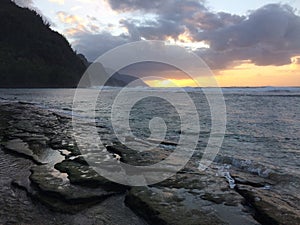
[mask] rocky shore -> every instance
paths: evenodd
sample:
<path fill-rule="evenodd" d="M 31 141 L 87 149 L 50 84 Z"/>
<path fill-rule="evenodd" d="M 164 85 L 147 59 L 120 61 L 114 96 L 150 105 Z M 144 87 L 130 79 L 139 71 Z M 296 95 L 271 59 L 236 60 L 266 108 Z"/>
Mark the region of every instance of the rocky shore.
<path fill-rule="evenodd" d="M 71 119 L 66 116 L 28 104 L 2 102 L 0 106 L 0 139 L 1 143 L 0 156 L 0 193 L 1 197 L 0 206 L 0 224 L 138 224 L 187 224 L 191 225 L 198 224 L 300 224 L 300 178 L 293 175 L 287 176 L 277 171 L 264 169 L 249 171 L 245 166 L 246 162 L 237 163 L 229 158 L 218 156 L 212 166 L 203 173 L 198 170 L 195 161 L 191 160 L 186 167 L 168 180 L 154 185 L 143 187 L 130 187 L 114 183 L 99 175 L 88 165 L 81 154 L 73 137 L 74 132 L 71 123 Z M 107 149 L 111 155 L 117 154 L 123 162 L 134 165 L 150 164 L 162 159 L 169 153 L 163 148 L 144 155 L 138 154 L 120 145 L 110 138 L 109 131 L 105 126 L 98 126 L 99 131 L 104 135 L 107 142 Z M 199 157 L 199 153 L 195 153 L 195 157 Z"/>

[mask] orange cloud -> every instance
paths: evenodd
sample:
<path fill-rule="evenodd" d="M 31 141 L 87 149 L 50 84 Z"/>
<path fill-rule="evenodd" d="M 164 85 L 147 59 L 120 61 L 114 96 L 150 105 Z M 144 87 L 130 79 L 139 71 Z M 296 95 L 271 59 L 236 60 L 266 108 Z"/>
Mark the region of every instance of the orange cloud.
<path fill-rule="evenodd" d="M 84 22 L 84 21 L 81 17 L 74 15 L 68 15 L 67 13 L 60 11 L 61 12 L 57 12 L 58 19 L 63 23 L 68 24 L 80 24 Z"/>
<path fill-rule="evenodd" d="M 87 20 L 80 17 L 81 16 L 74 15 L 70 15 L 65 12 L 62 11 L 58 12 L 56 14 L 60 22 L 61 22 L 67 26 L 69 27 L 63 31 L 64 35 L 71 37 L 79 33 L 86 32 L 94 31 L 97 30 L 97 27 L 92 24 L 88 24 L 88 22 Z M 88 28 L 89 26 L 90 30 Z"/>
<path fill-rule="evenodd" d="M 83 32 L 87 32 L 87 30 L 85 26 L 80 24 L 76 25 L 75 27 L 66 29 L 64 30 L 64 34 L 67 36 L 73 36 L 79 33 Z"/>

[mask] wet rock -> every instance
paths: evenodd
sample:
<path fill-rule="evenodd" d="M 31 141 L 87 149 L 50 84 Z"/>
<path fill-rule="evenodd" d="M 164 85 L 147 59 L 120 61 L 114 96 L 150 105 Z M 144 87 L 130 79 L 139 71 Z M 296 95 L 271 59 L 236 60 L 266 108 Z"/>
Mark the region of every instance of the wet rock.
<path fill-rule="evenodd" d="M 158 184 L 145 188 L 134 188 L 130 190 L 126 198 L 126 203 L 133 210 L 152 224 L 238 224 L 257 224 L 246 207 L 244 207 L 245 199 L 233 189 L 231 189 L 225 178 L 217 175 L 217 169 L 209 169 L 204 172 L 197 171 L 196 166 L 189 162 L 184 169 L 172 177 Z M 115 144 L 115 145 L 106 147 L 109 152 L 117 154 L 121 156 L 121 161 L 133 165 L 146 165 L 153 164 L 169 156 L 170 152 L 169 150 L 157 148 L 151 151 L 138 153 L 121 145 Z M 168 195 L 174 196 L 174 198 L 165 199 L 163 193 L 167 191 Z M 196 206 L 190 209 L 190 204 Z"/>
<path fill-rule="evenodd" d="M 57 198 L 44 193 L 34 187 L 35 192 L 39 195 L 43 194 L 41 197 L 49 203 L 40 204 L 41 198 L 36 195 L 34 196 L 28 192 L 34 185 L 30 184 L 29 176 L 31 175 L 30 169 L 33 164 L 32 160 L 24 159 L 24 157 L 16 156 L 12 154 L 8 154 L 0 149 L 0 194 L 1 198 L 0 205 L 0 224 L 32 224 L 55 225 L 63 225 L 70 224 L 79 225 L 86 224 L 109 225 L 128 225 L 144 225 L 146 223 L 132 212 L 129 208 L 124 205 L 124 195 L 114 195 L 96 204 L 76 203 L 69 204 L 64 202 L 61 197 Z M 61 176 L 57 170 L 57 175 Z M 60 210 L 63 206 L 64 208 Z"/>
<path fill-rule="evenodd" d="M 6 149 L 17 152 L 18 153 L 30 156 L 34 154 L 33 153 L 29 148 L 28 144 L 24 142 L 20 139 L 15 139 L 10 141 L 9 141 L 4 145 Z"/>
<path fill-rule="evenodd" d="M 81 153 L 78 147 L 72 138 L 68 136 L 64 136 L 60 134 L 56 134 L 54 137 L 53 136 L 49 142 L 49 145 L 54 149 L 59 150 L 63 149 L 68 151 L 72 153 L 69 154 L 73 156 L 81 155 Z"/>
<path fill-rule="evenodd" d="M 31 194 L 45 204 L 56 210 L 64 212 L 71 213 L 76 212 L 85 208 L 91 205 L 98 203 L 111 196 L 120 193 L 112 190 L 110 191 L 99 188 L 95 188 L 81 187 L 76 185 L 72 185 L 67 178 L 67 174 L 63 174 L 50 167 L 46 165 L 41 166 L 35 166 L 31 169 L 32 173 L 30 177 L 31 182 L 38 191 L 34 191 L 36 189 L 28 190 Z"/>
<path fill-rule="evenodd" d="M 59 152 L 51 149 L 47 148 L 45 143 L 39 139 L 35 139 L 33 136 L 31 139 L 30 137 L 30 144 L 21 140 L 22 139 L 14 139 L 9 141 L 4 144 L 4 148 L 9 151 L 12 151 L 19 154 L 26 156 L 26 157 L 31 159 L 38 164 L 45 164 L 62 159 L 63 159 Z"/>
<path fill-rule="evenodd" d="M 66 160 L 62 162 L 55 165 L 55 168 L 60 171 L 68 174 L 68 178 L 72 184 L 75 184 L 88 187 L 100 187 L 106 190 L 114 190 L 120 192 L 125 192 L 128 188 L 128 187 L 115 183 L 101 176 L 90 167 L 88 166 L 84 160 L 85 163 L 79 163 L 81 162 L 75 159 L 76 160 Z"/>
<path fill-rule="evenodd" d="M 220 165 L 229 166 L 241 171 L 255 175 L 256 175 L 263 178 L 268 178 L 271 173 L 273 172 L 275 168 L 270 165 L 269 164 L 267 168 L 266 166 L 260 163 L 249 160 L 242 159 L 238 158 L 220 155 L 217 155 L 215 159 L 214 158 L 214 162 L 219 164 Z"/>
<path fill-rule="evenodd" d="M 124 200 L 125 188 L 118 185 L 115 186 L 106 180 L 97 179 L 104 187 L 98 186 L 93 188 L 89 186 L 88 178 L 84 180 L 85 186 L 81 185 L 75 185 L 70 182 L 67 174 L 54 169 L 54 165 L 62 161 L 66 158 L 70 158 L 77 155 L 81 155 L 72 138 L 72 128 L 70 125 L 70 119 L 36 107 L 27 105 L 14 104 L 1 104 L 0 111 L 0 139 L 1 137 L 0 150 L 1 159 L 0 168 L 0 187 L 1 192 L 0 211 L 0 224 L 49 224 L 53 225 L 62 224 L 98 224 L 113 225 L 118 224 L 122 225 L 129 224 L 137 225 L 146 224 L 143 220 L 136 216 L 129 208 L 124 205 Z M 88 168 L 83 158 L 79 156 L 73 162 Z M 57 150 L 53 150 L 56 142 Z M 9 147 L 3 152 L 4 147 Z M 47 163 L 38 166 L 36 164 Z M 79 173 L 84 176 L 81 170 Z M 76 176 L 73 176 L 75 181 Z"/>
<path fill-rule="evenodd" d="M 191 193 L 195 192 L 203 199 L 219 204 L 223 204 L 233 206 L 237 206 L 243 203 L 244 200 L 242 196 L 241 196 L 229 187 L 226 181 L 223 177 L 216 176 L 213 171 L 207 171 L 202 173 L 198 172 L 190 173 L 179 173 L 168 179 L 167 180 L 155 185 L 155 186 L 181 189 L 182 188 L 188 189 Z"/>
<path fill-rule="evenodd" d="M 300 224 L 300 210 L 299 205 L 294 204 L 300 200 L 293 199 L 293 201 L 284 198 L 280 195 L 273 191 L 250 187 L 245 185 L 238 185 L 237 189 L 240 194 L 253 206 L 256 211 L 255 218 L 263 224 L 282 224 L 289 225 Z"/>
<path fill-rule="evenodd" d="M 110 181 L 96 173 L 86 161 L 90 157 L 94 157 L 93 146 L 84 146 L 88 149 L 83 154 L 79 151 L 83 146 L 76 146 L 73 136 L 83 132 L 79 130 L 73 130 L 70 119 L 51 112 L 28 105 L 9 104 L 0 108 L 0 137 L 2 146 L 6 148 L 6 153 L 19 153 L 18 158 L 30 162 L 34 161 L 39 164 L 46 163 L 46 165 L 33 166 L 30 178 L 31 185 L 28 181 L 29 171 L 24 178 L 13 179 L 11 187 L 6 187 L 11 197 L 17 196 L 20 188 L 25 190 L 34 198 L 57 211 L 77 214 L 67 222 L 75 221 L 79 224 L 118 224 L 118 209 L 123 208 L 120 212 L 122 218 L 129 224 L 143 224 L 142 220 L 134 216 L 131 210 L 125 206 L 121 207 L 125 193 L 129 188 Z M 237 160 L 233 158 L 220 156 L 215 159 L 216 164 L 229 164 L 233 167 L 228 170 L 238 186 L 231 190 L 225 178 L 217 175 L 217 170 L 213 166 L 205 172 L 200 172 L 196 169 L 198 160 L 191 160 L 184 169 L 165 181 L 148 187 L 132 188 L 126 196 L 126 205 L 151 224 L 257 224 L 252 215 L 251 206 L 254 210 L 254 217 L 263 224 L 299 224 L 299 198 L 297 194 L 300 187 L 298 182 L 294 178 L 276 174 L 267 168 L 254 164 L 248 160 Z M 108 146 L 105 155 L 99 157 L 102 166 L 110 166 L 105 164 L 105 157 L 120 156 L 122 162 L 139 166 L 154 164 L 168 157 L 176 147 L 175 143 L 165 143 L 150 151 L 135 151 L 119 144 L 106 127 L 99 127 L 99 134 Z M 137 142 L 133 139 L 127 139 L 138 149 L 147 143 Z M 90 130 L 90 124 L 85 124 L 82 129 L 89 135 Z M 26 222 L 30 221 L 30 210 L 27 210 Z M 10 213 L 10 219 L 0 221 L 13 221 L 14 216 Z M 194 157 L 201 157 L 201 152 L 196 152 Z M 65 214 L 60 218 L 55 214 L 58 219 L 66 218 Z M 12 209 L 15 204 L 15 200 L 13 204 L 9 204 Z M 4 208 L 2 215 L 7 214 Z M 87 213 L 92 208 L 92 214 Z M 8 205 L 4 201 L 2 206 Z M 51 224 L 58 224 L 56 220 Z M 6 183 L 2 178 L 1 183 Z M 105 217 L 101 214 L 105 211 Z M 21 158 L 31 158 L 27 160 Z"/>
<path fill-rule="evenodd" d="M 188 190 L 183 188 L 179 189 L 171 188 L 143 187 L 136 187 L 131 189 L 126 197 L 125 203 L 132 208 L 135 212 L 143 217 L 151 224 L 168 224 L 176 225 L 187 224 L 191 225 L 212 224 L 258 224 L 249 215 L 239 210 L 235 207 L 220 205 L 216 205 L 215 203 L 202 199 L 200 195 L 196 193 L 192 193 Z"/>
<path fill-rule="evenodd" d="M 258 224 L 244 206 L 244 198 L 234 190 L 230 188 L 224 177 L 217 176 L 216 170 L 210 169 L 204 172 L 191 168 L 186 168 L 174 176 L 160 183 L 148 187 L 132 188 L 129 192 L 126 198 L 126 204 L 144 218 L 151 224 Z"/>
<path fill-rule="evenodd" d="M 133 209 L 140 215 L 144 217 L 149 223 L 154 224 L 195 224 L 199 224 L 201 220 L 205 224 L 221 224 L 221 220 L 214 216 L 208 215 L 205 211 L 203 205 L 201 205 L 203 208 L 201 211 L 194 209 L 192 211 L 185 208 L 183 202 L 185 199 L 174 193 L 174 191 L 165 189 L 163 190 L 155 188 L 148 188 L 132 188 L 126 197 L 125 203 Z"/>
<path fill-rule="evenodd" d="M 143 166 L 152 165 L 161 161 L 165 159 L 169 156 L 171 152 L 170 152 L 165 149 L 159 148 L 155 148 L 149 151 L 145 151 L 141 152 L 135 151 L 123 145 L 119 144 L 114 144 L 116 145 L 108 146 L 106 147 L 109 153 L 117 154 L 121 157 L 121 161 L 128 164 L 138 166 Z M 138 149 L 138 143 L 136 143 L 137 147 Z"/>
<path fill-rule="evenodd" d="M 5 142 L 4 148 L 7 150 L 12 151 L 16 153 L 20 154 L 32 159 L 33 160 L 37 163 L 40 164 L 42 164 L 41 160 L 39 159 L 38 155 L 35 155 L 34 153 L 29 147 L 28 143 L 24 142 L 20 139 L 14 139 L 12 140 L 11 140 L 6 143 Z"/>
<path fill-rule="evenodd" d="M 178 143 L 166 140 L 160 141 L 161 140 L 151 139 L 147 139 L 147 141 L 158 144 L 166 145 L 177 146 Z"/>
<path fill-rule="evenodd" d="M 67 157 L 72 153 L 70 151 L 63 149 L 59 149 L 61 150 L 57 150 L 64 156 Z"/>
<path fill-rule="evenodd" d="M 263 178 L 257 175 L 251 174 L 252 173 L 247 173 L 240 171 L 236 170 L 232 170 L 232 172 L 231 174 L 237 184 L 242 184 L 251 186 L 256 187 L 263 187 L 271 185 L 273 185 L 277 182 L 270 180 L 272 179 Z"/>

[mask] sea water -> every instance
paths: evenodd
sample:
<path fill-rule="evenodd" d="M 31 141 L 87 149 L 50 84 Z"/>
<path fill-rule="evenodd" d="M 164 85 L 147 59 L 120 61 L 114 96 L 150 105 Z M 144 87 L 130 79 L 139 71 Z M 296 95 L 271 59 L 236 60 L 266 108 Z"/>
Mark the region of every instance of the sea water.
<path fill-rule="evenodd" d="M 226 158 L 230 159 L 225 162 L 237 167 L 247 167 L 250 172 L 256 172 L 262 176 L 267 175 L 269 169 L 276 170 L 288 174 L 300 175 L 300 88 L 281 88 L 265 87 L 263 88 L 223 88 L 222 90 L 226 106 L 226 113 L 227 121 L 225 137 L 216 161 Z M 188 93 L 198 111 L 200 126 L 200 134 L 196 151 L 203 151 L 206 145 L 210 134 L 211 122 L 210 107 L 201 88 L 132 88 L 127 90 L 128 99 L 143 93 L 150 97 L 137 102 L 130 108 L 129 117 L 129 123 L 132 134 L 140 139 L 147 139 L 151 134 L 149 124 L 152 118 L 162 118 L 166 125 L 166 140 L 177 143 L 182 133 L 180 116 L 173 103 L 179 104 L 187 116 L 193 107 L 182 99 L 182 92 Z M 62 113 L 69 117 L 72 113 L 72 108 L 75 89 L 0 89 L 1 101 L 15 101 L 35 104 L 40 107 Z M 125 126 L 126 120 L 122 111 L 127 102 L 123 100 L 122 105 L 116 106 L 121 116 L 114 122 L 118 125 L 113 126 L 111 122 L 111 112 L 116 98 L 122 89 L 105 87 L 100 94 L 95 109 L 97 122 L 108 128 L 119 132 L 129 128 Z M 80 103 L 84 109 L 91 108 L 91 97 L 99 92 L 99 88 L 92 88 L 83 90 L 84 97 Z M 93 120 L 94 113 L 75 111 L 72 115 L 88 120 Z M 160 93 L 162 97 L 151 97 L 154 93 Z M 168 102 L 164 99 L 165 95 L 172 101 Z M 214 91 L 208 88 L 207 92 Z"/>

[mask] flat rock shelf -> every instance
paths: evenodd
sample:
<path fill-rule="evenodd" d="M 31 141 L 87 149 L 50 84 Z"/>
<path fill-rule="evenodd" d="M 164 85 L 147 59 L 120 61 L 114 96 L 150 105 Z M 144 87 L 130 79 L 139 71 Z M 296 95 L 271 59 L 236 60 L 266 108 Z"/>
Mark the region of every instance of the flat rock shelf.
<path fill-rule="evenodd" d="M 0 106 L 0 139 L 1 143 L 0 156 L 0 190 L 1 194 L 0 209 L 0 224 L 97 224 L 120 225 L 166 224 L 170 225 L 183 224 L 189 225 L 214 224 L 300 224 L 299 177 L 287 177 L 273 171 L 264 177 L 254 172 L 249 172 L 241 167 L 229 167 L 226 178 L 219 169 L 231 160 L 225 157 L 218 156 L 213 164 L 204 173 L 198 170 L 195 161 L 191 160 L 184 168 L 172 177 L 158 184 L 142 187 L 130 187 L 112 182 L 96 173 L 88 164 L 79 150 L 73 137 L 74 133 L 70 117 L 29 104 L 20 103 L 2 102 Z M 110 136 L 111 132 L 104 126 L 98 126 L 99 130 L 107 144 L 108 157 L 112 157 L 117 154 L 122 162 L 134 165 L 152 164 L 165 158 L 170 152 L 162 147 L 142 155 L 135 152 L 121 145 Z M 233 184 L 229 185 L 228 178 L 231 174 Z M 162 143 L 166 145 L 174 146 L 174 143 Z M 195 157 L 199 157 L 199 153 L 195 153 Z M 82 126 L 91 126 L 87 123 Z"/>

